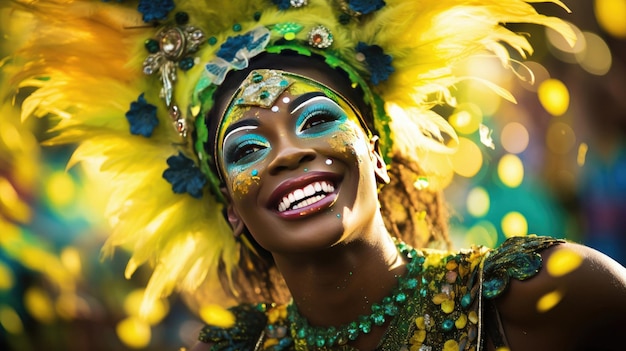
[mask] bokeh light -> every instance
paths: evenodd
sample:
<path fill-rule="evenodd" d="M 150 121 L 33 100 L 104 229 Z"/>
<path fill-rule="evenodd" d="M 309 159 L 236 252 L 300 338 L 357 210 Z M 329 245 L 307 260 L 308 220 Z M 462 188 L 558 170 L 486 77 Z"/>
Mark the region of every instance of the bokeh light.
<path fill-rule="evenodd" d="M 19 334 L 23 332 L 24 327 L 21 319 L 17 312 L 13 308 L 9 306 L 4 305 L 0 305 L 0 326 L 5 330 L 10 333 L 15 334 Z"/>
<path fill-rule="evenodd" d="M 524 167 L 522 162 L 520 158 L 513 154 L 506 154 L 499 161 L 497 170 L 499 178 L 505 186 L 512 188 L 518 187 L 522 182 L 524 178 Z"/>
<path fill-rule="evenodd" d="M 52 323 L 55 318 L 54 306 L 51 298 L 45 290 L 37 287 L 31 287 L 26 292 L 24 296 L 25 306 L 31 315 L 40 322 L 46 324 Z"/>
<path fill-rule="evenodd" d="M 578 62 L 583 69 L 592 74 L 600 76 L 604 75 L 608 73 L 612 64 L 612 54 L 606 42 L 598 35 L 590 32 L 584 32 L 583 34 L 585 38 L 586 46 L 585 50 L 574 54 Z M 623 19 L 626 23 L 626 18 Z"/>
<path fill-rule="evenodd" d="M 528 234 L 528 224 L 526 218 L 520 212 L 513 211 L 506 214 L 502 219 L 501 223 L 502 231 L 507 238 L 518 236 L 524 236 Z"/>
<path fill-rule="evenodd" d="M 486 215 L 489 210 L 490 204 L 490 200 L 488 192 L 482 187 L 476 187 L 471 189 L 467 197 L 467 207 L 468 211 L 472 216 L 477 217 L 482 217 Z"/>
<path fill-rule="evenodd" d="M 548 79 L 541 83 L 538 90 L 538 98 L 545 110 L 554 116 L 561 116 L 569 109 L 570 97 L 569 92 L 564 83 L 556 79 Z"/>
<path fill-rule="evenodd" d="M 457 151 L 452 157 L 453 168 L 456 173 L 464 177 L 471 177 L 477 174 L 481 167 L 483 162 L 481 150 L 473 141 L 467 138 L 461 137 L 459 139 L 459 145 Z"/>
<path fill-rule="evenodd" d="M 455 129 L 458 133 L 463 134 L 470 134 L 476 132 L 482 122 L 483 115 L 481 109 L 475 104 L 467 103 L 457 105 L 453 114 L 449 118 L 449 122 Z"/>
<path fill-rule="evenodd" d="M 468 247 L 472 245 L 482 245 L 486 247 L 495 247 L 498 242 L 498 235 L 497 228 L 491 222 L 484 220 L 478 222 L 467 230 L 464 234 L 464 238 L 463 243 L 464 247 Z"/>
<path fill-rule="evenodd" d="M 1 261 L 0 262 L 0 291 L 7 290 L 11 289 L 14 285 L 15 281 L 15 278 L 10 268 L 5 264 Z"/>
<path fill-rule="evenodd" d="M 530 139 L 528 130 L 525 126 L 520 123 L 516 122 L 511 122 L 504 126 L 501 132 L 501 145 L 506 151 L 510 153 L 517 154 L 523 152 L 527 147 Z"/>
<path fill-rule="evenodd" d="M 546 136 L 546 142 L 548 149 L 556 154 L 561 155 L 566 154 L 571 151 L 574 146 L 576 142 L 576 137 L 572 128 L 568 124 L 561 122 L 555 122 L 550 125 L 547 131 Z"/>
<path fill-rule="evenodd" d="M 594 12 L 599 25 L 609 34 L 618 38 L 626 38 L 626 0 L 595 0 L 594 5 Z"/>
<path fill-rule="evenodd" d="M 537 311 L 543 313 L 547 312 L 552 309 L 561 301 L 563 297 L 563 293 L 559 290 L 555 290 L 544 295 L 537 301 Z"/>
<path fill-rule="evenodd" d="M 138 317 L 129 317 L 119 322 L 116 328 L 117 335 L 122 342 L 129 347 L 137 349 L 145 348 L 150 343 L 151 337 L 151 330 L 149 324 Z"/>
<path fill-rule="evenodd" d="M 142 317 L 148 324 L 153 325 L 158 324 L 167 314 L 169 311 L 169 305 L 166 300 L 161 299 L 155 302 L 144 316 L 140 311 L 145 291 L 144 289 L 136 289 L 128 294 L 124 302 L 124 310 L 129 316 Z"/>
<path fill-rule="evenodd" d="M 536 92 L 540 83 L 550 78 L 550 74 L 544 65 L 538 62 L 531 61 L 527 61 L 522 65 L 516 69 L 516 73 L 520 78 L 520 85 L 525 89 L 531 92 Z"/>
<path fill-rule="evenodd" d="M 227 328 L 231 327 L 235 322 L 235 318 L 233 314 L 229 311 L 218 305 L 212 304 L 201 307 L 200 312 L 200 316 L 205 323 L 216 326 Z"/>
<path fill-rule="evenodd" d="M 61 171 L 57 171 L 50 175 L 46 185 L 46 191 L 48 197 L 54 206 L 61 207 L 65 207 L 72 203 L 75 198 L 75 185 L 73 179 L 68 173 Z"/>
<path fill-rule="evenodd" d="M 577 252 L 567 248 L 562 248 L 552 253 L 546 263 L 547 270 L 549 274 L 555 277 L 563 276 L 577 269 L 581 264 L 584 258 Z"/>

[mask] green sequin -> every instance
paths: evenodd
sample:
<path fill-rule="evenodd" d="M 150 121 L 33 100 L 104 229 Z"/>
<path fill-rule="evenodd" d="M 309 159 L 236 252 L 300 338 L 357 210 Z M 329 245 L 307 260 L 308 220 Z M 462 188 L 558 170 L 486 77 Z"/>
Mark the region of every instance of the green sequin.
<path fill-rule="evenodd" d="M 373 328 L 383 324 L 391 317 L 390 324 L 376 351 L 421 350 L 441 350 L 445 347 L 458 347 L 465 350 L 479 348 L 481 316 L 478 292 L 482 282 L 484 298 L 493 298 L 502 293 L 511 278 L 525 280 L 536 274 L 542 266 L 540 251 L 563 241 L 549 238 L 528 236 L 510 239 L 493 251 L 478 247 L 457 253 L 449 253 L 433 250 L 412 251 L 413 258 L 411 262 L 419 262 L 420 269 L 408 274 L 402 281 L 415 287 L 372 305 L 372 314 L 350 324 L 346 330 L 339 332 L 334 327 L 314 329 L 302 328 L 297 329 L 287 316 L 287 306 L 240 306 L 234 309 L 237 320 L 236 326 L 230 329 L 221 329 L 214 327 L 204 327 L 200 341 L 215 343 L 212 350 L 219 351 L 249 350 L 268 351 L 357 351 L 348 344 L 350 340 L 356 340 L 361 333 L 368 333 Z M 281 317 L 276 319 L 276 311 Z M 446 304 L 446 311 L 441 309 Z"/>

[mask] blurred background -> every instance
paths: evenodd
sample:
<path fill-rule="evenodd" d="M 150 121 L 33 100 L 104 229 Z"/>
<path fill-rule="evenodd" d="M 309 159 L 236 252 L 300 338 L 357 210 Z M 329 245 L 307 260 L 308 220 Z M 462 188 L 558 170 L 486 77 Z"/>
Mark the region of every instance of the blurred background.
<path fill-rule="evenodd" d="M 571 15 L 556 7 L 539 4 L 541 11 L 563 17 L 577 28 L 578 44 L 572 49 L 551 31 L 532 26 L 510 26 L 517 31 L 528 33 L 536 51 L 528 60 L 521 57 L 513 72 L 503 69 L 500 63 L 488 58 L 468 62 L 464 68 L 488 77 L 511 91 L 517 100 L 517 105 L 504 100 L 479 84 L 469 83 L 458 86 L 458 106 L 450 112 L 450 121 L 459 134 L 461 146 L 453 161 L 455 175 L 446 191 L 451 213 L 451 234 L 456 248 L 476 243 L 494 247 L 510 236 L 532 234 L 550 235 L 588 244 L 626 265 L 626 29 L 626 0 L 569 0 Z M 95 186 L 91 186 L 83 174 L 94 171 L 77 167 L 65 169 L 73 149 L 41 147 L 37 144 L 46 127 L 43 120 L 20 122 L 19 111 L 3 104 L 0 121 L 0 350 L 173 350 L 193 344 L 201 322 L 176 295 L 160 302 L 146 321 L 138 318 L 138 307 L 149 272 L 145 266 L 128 281 L 123 276 L 128 254 L 119 249 L 113 257 L 101 259 L 100 249 L 107 235 L 107 225 L 101 216 L 104 206 Z M 6 84 L 2 84 L 2 96 L 8 96 Z"/>

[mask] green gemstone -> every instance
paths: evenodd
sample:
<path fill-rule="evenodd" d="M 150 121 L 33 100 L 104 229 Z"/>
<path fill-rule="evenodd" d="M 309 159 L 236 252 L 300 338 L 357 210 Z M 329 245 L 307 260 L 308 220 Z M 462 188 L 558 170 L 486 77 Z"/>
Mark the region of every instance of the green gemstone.
<path fill-rule="evenodd" d="M 307 336 L 307 332 L 305 327 L 303 327 L 299 329 L 296 334 L 297 338 L 302 339 L 306 337 Z"/>
<path fill-rule="evenodd" d="M 404 293 L 400 292 L 395 297 L 395 301 L 399 303 L 404 303 L 406 301 L 407 297 L 408 296 Z"/>
<path fill-rule="evenodd" d="M 262 91 L 259 96 L 261 100 L 262 98 L 263 100 L 269 98 L 270 94 L 268 91 Z"/>
<path fill-rule="evenodd" d="M 160 47 L 159 42 L 153 39 L 147 39 L 144 44 L 146 49 L 149 53 L 157 53 L 160 49 Z"/>
<path fill-rule="evenodd" d="M 385 314 L 392 317 L 398 314 L 398 307 L 392 304 L 384 306 L 384 310 Z"/>
<path fill-rule="evenodd" d="M 376 326 L 380 326 L 384 324 L 385 322 L 385 317 L 383 313 L 376 313 L 371 316 L 372 321 Z"/>
<path fill-rule="evenodd" d="M 208 39 L 208 43 L 211 45 L 215 45 L 217 42 L 217 38 L 215 37 L 211 37 Z"/>
<path fill-rule="evenodd" d="M 461 302 L 462 307 L 467 308 L 471 303 L 471 296 L 469 292 L 462 297 Z"/>
<path fill-rule="evenodd" d="M 232 28 L 234 30 L 232 31 L 238 32 L 242 30 L 242 28 L 241 24 L 234 24 Z"/>
<path fill-rule="evenodd" d="M 353 341 L 357 338 L 359 333 L 359 329 L 357 323 L 355 322 L 351 322 L 348 327 L 347 329 L 347 333 L 348 339 Z"/>
<path fill-rule="evenodd" d="M 362 332 L 367 334 L 368 333 L 371 331 L 371 326 L 372 322 L 370 320 L 367 316 L 361 316 L 359 319 L 359 325 L 358 323 L 359 328 Z"/>
<path fill-rule="evenodd" d="M 259 83 L 263 81 L 263 76 L 260 74 L 256 72 L 253 73 L 252 81 L 255 83 Z"/>
<path fill-rule="evenodd" d="M 454 326 L 454 321 L 447 319 L 442 324 L 442 328 L 446 331 L 447 331 L 451 330 Z"/>
<path fill-rule="evenodd" d="M 325 346 L 326 345 L 326 341 L 324 337 L 320 335 L 315 338 L 315 342 L 314 344 L 319 348 L 321 348 Z"/>

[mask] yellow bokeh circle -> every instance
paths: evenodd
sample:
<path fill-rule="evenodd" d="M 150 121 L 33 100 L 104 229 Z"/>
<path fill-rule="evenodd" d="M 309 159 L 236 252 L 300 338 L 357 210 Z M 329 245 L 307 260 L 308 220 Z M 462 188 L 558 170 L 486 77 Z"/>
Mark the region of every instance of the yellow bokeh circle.
<path fill-rule="evenodd" d="M 500 160 L 498 164 L 498 170 L 497 168 L 498 175 L 503 184 L 511 188 L 515 188 L 519 186 L 522 182 L 524 177 L 524 169 L 523 164 L 520 158 L 513 154 L 505 154 Z"/>
<path fill-rule="evenodd" d="M 479 127 L 482 122 L 482 111 L 477 105 L 468 103 L 458 105 L 453 113 L 449 118 L 449 122 L 459 134 L 471 134 L 477 131 Z"/>
<path fill-rule="evenodd" d="M 620 38 L 626 38 L 626 0 L 595 0 L 595 5 L 594 7 L 595 15 L 599 24 L 606 32 L 615 37 Z"/>
<path fill-rule="evenodd" d="M 489 210 L 490 206 L 490 200 L 489 195 L 486 190 L 482 187 L 474 187 L 468 194 L 466 203 L 467 205 L 468 213 L 475 217 L 482 217 L 486 215 Z"/>
<path fill-rule="evenodd" d="M 521 213 L 513 211 L 506 214 L 503 218 L 501 222 L 502 231 L 507 238 L 518 236 L 524 236 L 528 234 L 528 224 L 526 219 Z"/>
<path fill-rule="evenodd" d="M 459 140 L 459 145 L 457 151 L 452 157 L 453 168 L 456 173 L 464 177 L 471 177 L 477 174 L 483 163 L 483 157 L 480 148 L 472 141 L 466 138 L 460 137 Z"/>
<path fill-rule="evenodd" d="M 540 102 L 546 111 L 555 116 L 562 116 L 569 108 L 570 97 L 568 89 L 560 80 L 554 79 L 547 79 L 541 83 L 538 89 L 538 95 Z"/>
<path fill-rule="evenodd" d="M 117 324 L 116 331 L 119 338 L 126 346 L 137 349 L 145 348 L 150 343 L 151 337 L 151 330 L 149 324 L 137 317 L 128 317 Z"/>

